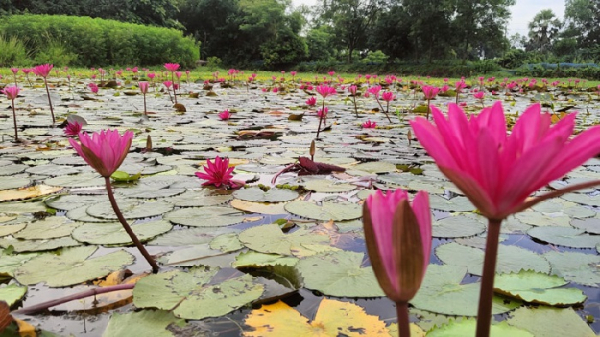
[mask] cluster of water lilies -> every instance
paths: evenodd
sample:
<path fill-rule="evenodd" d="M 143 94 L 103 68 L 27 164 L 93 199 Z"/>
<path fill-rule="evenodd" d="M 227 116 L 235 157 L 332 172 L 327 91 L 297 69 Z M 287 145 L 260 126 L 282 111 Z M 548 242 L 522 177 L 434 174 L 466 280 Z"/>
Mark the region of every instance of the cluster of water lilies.
<path fill-rule="evenodd" d="M 567 192 L 599 185 L 599 181 L 588 182 L 538 196 L 532 199 L 530 195 L 550 182 L 563 176 L 600 152 L 600 126 L 595 126 L 573 137 L 576 113 L 567 115 L 554 125 L 549 114 L 543 113 L 539 104 L 532 105 L 523 112 L 510 132 L 501 102 L 485 108 L 484 101 L 487 92 L 495 96 L 495 90 L 486 91 L 486 86 L 499 81 L 494 78 L 479 77 L 478 88 L 471 86 L 472 96 L 482 102 L 482 110 L 477 114 L 468 115 L 459 104 L 459 96 L 468 86 L 464 78 L 454 84 L 456 103 L 449 103 L 447 113 L 430 103 L 436 96 L 449 90 L 448 78 L 442 87 L 430 86 L 418 80 L 406 84 L 421 92 L 427 103 L 427 115 L 410 121 L 413 132 L 422 146 L 433 159 L 443 174 L 456 185 L 489 221 L 477 324 L 477 336 L 488 336 L 491 320 L 493 287 L 501 223 L 510 215 L 524 210 L 540 202 Z M 363 206 L 363 223 L 368 252 L 373 269 L 381 287 L 387 296 L 396 303 L 400 336 L 409 336 L 408 302 L 416 295 L 426 272 L 432 247 L 432 223 L 428 192 L 418 191 L 412 200 L 408 191 L 396 190 L 385 193 L 378 191 L 367 198 Z M 74 150 L 104 178 L 109 201 L 119 221 L 155 273 L 159 270 L 159 266 L 133 232 L 121 212 L 113 195 L 110 178 L 123 162 L 130 150 L 134 133 L 130 131 L 121 134 L 116 130 L 104 130 L 90 134 L 84 132 L 85 121 L 74 119 L 67 122 L 64 132 Z M 365 88 L 363 96 L 373 97 L 389 122 L 390 105 L 397 97 L 391 88 L 385 89 L 376 82 L 378 75 L 359 75 L 352 85 L 344 86 L 344 80 L 331 71 L 328 77 L 316 79 L 314 87 L 311 82 L 299 83 L 299 88 L 313 94 L 313 90 L 320 96 L 321 104 L 316 112 L 319 120 L 316 136 L 318 140 L 330 110 L 326 103 L 327 98 L 346 90 L 353 99 L 356 110 L 356 96 Z M 203 180 L 202 185 L 233 189 L 241 188 L 245 182 L 234 179 L 228 158 L 217 157 L 209 161 L 194 175 Z M 566 85 L 562 83 L 525 78 L 513 81 L 506 79 L 496 84 L 509 95 L 530 88 Z M 177 89 L 175 77 L 182 78 L 178 63 L 166 63 L 165 68 L 172 77 L 164 83 L 168 93 L 173 88 L 173 101 L 177 105 Z M 19 92 L 15 76 L 15 86 L 8 86 L 2 91 L 12 103 L 15 141 L 19 139 L 14 105 Z M 33 67 L 33 73 L 44 78 L 54 125 L 55 120 L 46 79 L 52 69 L 52 64 Z M 237 81 L 244 74 L 232 68 L 228 73 L 228 79 L 221 78 L 218 73 L 213 74 L 214 82 Z M 148 114 L 145 98 L 150 86 L 149 81 L 139 81 L 138 86 L 144 97 L 144 114 Z M 389 85 L 402 85 L 402 79 L 387 75 L 383 80 Z M 314 95 L 306 98 L 305 105 L 310 108 L 319 106 L 318 98 Z M 286 81 L 284 71 L 281 77 L 272 77 L 273 92 L 277 88 L 276 84 Z M 360 125 L 365 129 L 377 128 L 377 123 L 369 119 Z M 224 110 L 217 115 L 223 122 L 231 118 L 230 110 Z M 88 86 L 92 92 L 98 93 L 98 85 L 92 81 Z M 292 83 L 296 84 L 296 72 L 290 72 Z M 147 72 L 146 76 L 151 80 L 155 79 L 154 73 Z M 248 78 L 247 83 L 255 81 L 256 73 Z M 98 68 L 103 82 L 106 72 Z M 138 68 L 128 69 L 133 75 L 138 73 Z M 122 71 L 116 71 L 115 76 L 122 76 Z"/>

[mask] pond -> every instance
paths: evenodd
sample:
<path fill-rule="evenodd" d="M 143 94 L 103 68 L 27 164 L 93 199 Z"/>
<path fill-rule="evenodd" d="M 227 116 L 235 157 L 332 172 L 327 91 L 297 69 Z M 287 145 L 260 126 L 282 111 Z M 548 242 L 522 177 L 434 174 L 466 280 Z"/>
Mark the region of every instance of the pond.
<path fill-rule="evenodd" d="M 324 99 L 301 81 L 260 79 L 249 83 L 234 81 L 181 81 L 177 97 L 178 109 L 161 83 L 151 83 L 145 102 L 137 87 L 137 80 L 120 79 L 116 86 L 100 86 L 98 93 L 90 93 L 88 76 L 50 77 L 49 82 L 57 125 L 53 127 L 45 88 L 39 79 L 30 85 L 23 79 L 15 106 L 20 143 L 14 143 L 11 101 L 2 96 L 0 163 L 0 299 L 10 302 L 13 311 L 85 291 L 123 284 L 135 284 L 135 288 L 82 298 L 30 314 L 14 313 L 14 317 L 35 327 L 42 336 L 125 336 L 142 332 L 158 336 L 300 336 L 320 332 L 326 335 L 395 336 L 396 309 L 379 288 L 367 258 L 361 218 L 363 200 L 376 189 L 427 190 L 434 216 L 431 263 L 420 292 L 411 303 L 412 335 L 439 335 L 441 327 L 475 317 L 487 222 L 463 194 L 445 178 L 413 136 L 408 121 L 428 111 L 415 79 L 381 85 L 395 96 L 389 104 L 364 95 L 369 85 L 361 79 L 356 98 L 348 94 L 348 84 L 335 83 L 336 91 Z M 600 270 L 600 220 L 598 191 L 592 188 L 543 202 L 503 222 L 497 272 L 517 274 L 522 278 L 517 289 L 499 289 L 494 301 L 494 318 L 538 336 L 560 335 L 593 336 L 600 331 Z M 136 233 L 161 266 L 155 276 L 119 224 L 107 199 L 104 180 L 72 150 L 60 124 L 73 114 L 85 119 L 84 132 L 110 129 L 135 132 L 132 149 L 119 170 L 134 177 L 112 183 L 117 202 Z M 510 122 L 531 103 L 541 102 L 557 121 L 568 111 L 582 111 L 577 118 L 578 131 L 598 123 L 598 95 L 562 84 L 515 87 L 509 95 L 495 81 L 487 82 L 483 100 L 474 98 L 478 80 L 459 97 L 466 111 L 474 113 L 500 99 Z M 247 182 L 245 187 L 235 191 L 205 187 L 195 173 L 216 156 L 227 157 L 235 169 L 235 179 Z M 307 176 L 281 170 L 307 156 L 320 123 L 317 110 L 325 105 L 329 109 L 316 143 L 315 162 L 343 167 L 345 171 Z M 600 160 L 594 158 L 544 190 L 600 178 Z M 430 102 L 443 109 L 456 98 L 452 90 Z M 219 115 L 227 109 L 231 116 L 224 121 Z M 443 85 L 442 79 L 427 79 L 435 85 Z M 261 325 L 271 332 L 255 332 Z M 305 102 L 315 96 L 315 107 Z M 536 301 L 525 299 L 534 292 Z M 381 111 L 389 108 L 389 119 Z"/>

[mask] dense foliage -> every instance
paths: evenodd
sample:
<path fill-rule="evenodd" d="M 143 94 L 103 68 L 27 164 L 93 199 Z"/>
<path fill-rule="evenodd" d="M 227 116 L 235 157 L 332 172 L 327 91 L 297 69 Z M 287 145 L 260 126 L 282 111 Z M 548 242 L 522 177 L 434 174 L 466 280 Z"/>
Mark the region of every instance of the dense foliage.
<path fill-rule="evenodd" d="M 416 69 L 425 64 L 447 65 L 441 72 L 453 73 L 454 69 L 477 68 L 470 65 L 484 60 L 486 69 L 516 69 L 528 64 L 571 62 L 572 63 L 600 62 L 600 2 L 585 0 L 565 0 L 565 19 L 560 21 L 550 9 L 542 9 L 533 17 L 527 34 L 507 36 L 510 8 L 517 0 L 338 0 L 318 1 L 314 7 L 294 7 L 291 0 L 129 0 L 121 1 L 111 0 L 1 0 L 0 5 L 0 17 L 22 13 L 79 15 L 180 29 L 203 45 L 201 59 L 226 66 L 261 68 L 278 70 L 301 65 L 308 70 L 343 66 L 353 71 L 371 67 L 374 71 L 400 64 Z M 133 44 L 128 41 L 123 44 L 130 54 Z M 523 73 L 529 66 L 518 69 Z"/>
<path fill-rule="evenodd" d="M 60 66 L 69 65 L 92 66 L 117 65 L 132 65 L 147 66 L 170 62 L 180 63 L 185 67 L 192 67 L 199 58 L 199 46 L 192 38 L 184 37 L 180 30 L 157 27 L 152 27 L 103 19 L 84 17 L 38 15 L 13 15 L 0 19 L 0 30 L 4 34 L 3 39 L 17 39 L 29 47 L 34 62 L 41 63 L 53 63 Z M 18 59 L 13 61 L 19 63 L 28 60 Z M 9 65 L 11 60 L 7 60 L 5 66 Z"/>

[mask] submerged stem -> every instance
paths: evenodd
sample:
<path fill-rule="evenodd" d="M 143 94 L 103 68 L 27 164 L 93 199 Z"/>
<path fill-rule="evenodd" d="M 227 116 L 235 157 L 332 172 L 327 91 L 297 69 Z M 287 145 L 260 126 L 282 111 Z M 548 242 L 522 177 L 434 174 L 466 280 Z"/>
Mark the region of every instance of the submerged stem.
<path fill-rule="evenodd" d="M 13 118 L 14 130 L 14 134 L 15 142 L 18 142 L 17 126 L 16 119 L 16 113 L 14 105 L 15 103 L 14 99 L 12 99 L 11 107 L 12 107 Z"/>
<path fill-rule="evenodd" d="M 44 81 L 48 98 L 50 109 L 52 117 L 52 123 L 54 126 L 55 122 L 55 118 L 52 103 L 50 95 L 48 86 L 47 79 L 48 78 L 44 77 Z"/>
<path fill-rule="evenodd" d="M 501 220 L 489 219 L 485 253 L 481 283 L 479 303 L 477 319 L 476 337 L 489 337 L 490 331 L 492 312 L 493 286 L 497 259 L 498 245 L 501 224 Z"/>
<path fill-rule="evenodd" d="M 147 261 L 152 267 L 153 273 L 158 273 L 159 268 L 154 259 L 152 258 L 143 245 L 139 240 L 124 217 L 117 204 L 113 194 L 111 186 L 109 177 L 105 177 L 105 182 L 109 200 L 114 211 L 117 217 L 128 234 L 136 247 Z"/>

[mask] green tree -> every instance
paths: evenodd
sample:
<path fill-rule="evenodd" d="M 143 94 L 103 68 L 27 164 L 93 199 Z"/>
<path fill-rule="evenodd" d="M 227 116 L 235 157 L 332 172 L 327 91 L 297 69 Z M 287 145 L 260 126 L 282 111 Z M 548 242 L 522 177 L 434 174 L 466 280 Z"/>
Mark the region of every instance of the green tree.
<path fill-rule="evenodd" d="M 562 36 L 565 38 L 576 38 L 580 47 L 587 48 L 594 47 L 600 44 L 600 1 L 596 0 L 565 0 L 565 31 Z"/>
<path fill-rule="evenodd" d="M 380 50 L 393 59 L 405 59 L 410 57 L 414 51 L 414 46 L 410 38 L 409 33 L 411 30 L 412 20 L 404 7 L 400 4 L 396 4 L 387 11 L 381 13 L 374 26 L 373 32 L 369 38 L 369 49 L 374 50 Z"/>
<path fill-rule="evenodd" d="M 526 47 L 527 51 L 538 51 L 543 53 L 551 50 L 554 43 L 559 35 L 558 35 L 562 26 L 562 22 L 557 18 L 551 9 L 545 9 L 537 13 L 529 24 L 529 34 L 528 32 L 529 41 Z"/>
<path fill-rule="evenodd" d="M 447 57 L 451 50 L 453 50 L 452 39 L 453 33 L 451 29 L 452 20 L 455 10 L 454 6 L 457 1 L 447 0 L 403 0 L 403 4 L 410 19 L 411 31 L 408 33 L 414 47 L 414 56 L 415 60 L 422 60 L 426 57 L 430 62 L 434 59 L 443 59 Z"/>
<path fill-rule="evenodd" d="M 335 36 L 331 31 L 331 27 L 325 25 L 309 30 L 306 36 L 306 41 L 308 48 L 308 59 L 312 61 L 329 61 L 336 56 L 336 49 L 332 47 Z"/>

